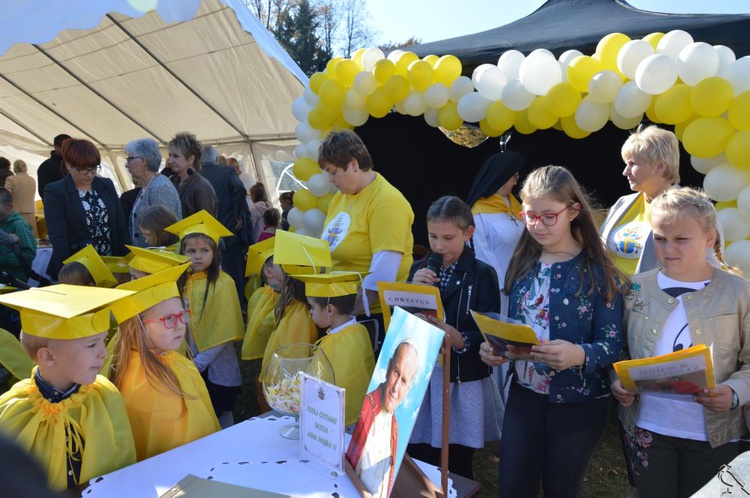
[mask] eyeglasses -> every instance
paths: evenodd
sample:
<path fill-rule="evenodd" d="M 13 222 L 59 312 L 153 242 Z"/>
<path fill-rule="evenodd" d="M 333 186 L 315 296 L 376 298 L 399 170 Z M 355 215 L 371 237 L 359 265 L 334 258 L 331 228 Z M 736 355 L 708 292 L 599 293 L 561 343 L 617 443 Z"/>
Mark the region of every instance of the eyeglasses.
<path fill-rule="evenodd" d="M 98 165 L 94 167 L 84 167 L 86 168 L 73 166 L 72 169 L 76 170 L 79 174 L 83 175 L 92 174 L 97 174 L 101 169 L 101 165 Z"/>
<path fill-rule="evenodd" d="M 159 318 L 142 320 L 142 323 L 147 323 L 162 322 L 165 328 L 169 329 L 173 329 L 177 326 L 178 322 L 182 323 L 186 325 L 189 324 L 190 316 L 190 311 L 188 308 L 177 313 L 165 315 Z"/>
<path fill-rule="evenodd" d="M 571 204 L 560 211 L 556 213 L 547 213 L 540 215 L 536 215 L 531 213 L 523 212 L 520 213 L 520 217 L 525 224 L 529 226 L 534 226 L 539 221 L 541 221 L 542 225 L 549 227 L 553 226 L 557 223 L 559 215 L 574 205 Z"/>
<path fill-rule="evenodd" d="M 130 162 L 131 160 L 138 159 L 142 158 L 142 156 L 129 156 L 128 158 L 127 156 L 125 160 L 126 164 Z"/>

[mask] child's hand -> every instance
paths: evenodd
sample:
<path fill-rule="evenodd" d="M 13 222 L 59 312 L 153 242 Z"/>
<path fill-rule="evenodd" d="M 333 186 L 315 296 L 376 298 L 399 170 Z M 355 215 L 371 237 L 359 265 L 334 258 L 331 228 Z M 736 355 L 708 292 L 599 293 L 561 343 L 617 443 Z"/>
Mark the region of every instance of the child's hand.
<path fill-rule="evenodd" d="M 733 402 L 734 390 L 730 387 L 723 384 L 718 384 L 714 389 L 705 389 L 703 392 L 693 396 L 693 400 L 701 404 L 706 408 L 715 412 L 725 412 L 731 409 Z"/>
<path fill-rule="evenodd" d="M 611 391 L 614 397 L 622 406 L 627 407 L 631 406 L 635 398 L 636 394 L 627 390 L 623 387 L 621 382 L 619 378 L 612 382 L 611 387 Z"/>
<path fill-rule="evenodd" d="M 436 274 L 431 270 L 427 268 L 422 268 L 415 273 L 412 279 L 412 283 L 426 285 L 434 285 L 438 280 Z"/>
<path fill-rule="evenodd" d="M 451 347 L 460 350 L 464 348 L 465 344 L 461 335 L 453 326 L 449 325 L 445 322 L 433 316 L 429 315 L 425 317 L 428 322 L 444 331 L 449 337 Z"/>
<path fill-rule="evenodd" d="M 508 360 L 505 356 L 496 356 L 493 347 L 487 342 L 483 342 L 480 346 L 480 357 L 483 362 L 490 366 L 499 366 L 507 362 Z"/>
<path fill-rule="evenodd" d="M 536 345 L 531 348 L 531 359 L 542 362 L 557 370 L 563 370 L 575 366 L 579 366 L 583 364 L 585 360 L 585 353 L 582 347 L 567 341 L 559 339 L 550 341 L 546 341 L 541 345 Z"/>

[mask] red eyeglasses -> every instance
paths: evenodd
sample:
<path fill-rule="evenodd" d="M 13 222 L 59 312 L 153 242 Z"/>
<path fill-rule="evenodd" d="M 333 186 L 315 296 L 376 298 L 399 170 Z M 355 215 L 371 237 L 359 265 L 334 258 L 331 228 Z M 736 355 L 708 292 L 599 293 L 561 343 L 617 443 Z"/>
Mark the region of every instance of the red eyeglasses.
<path fill-rule="evenodd" d="M 165 315 L 159 318 L 141 320 L 143 324 L 147 323 L 162 322 L 165 328 L 172 329 L 176 327 L 178 322 L 180 322 L 186 325 L 189 324 L 190 316 L 190 309 L 185 309 L 180 312 L 172 314 Z"/>
<path fill-rule="evenodd" d="M 569 205 L 560 211 L 556 213 L 547 213 L 539 215 L 534 214 L 521 211 L 520 216 L 522 220 L 526 225 L 532 226 L 536 225 L 537 221 L 541 221 L 542 225 L 549 227 L 553 226 L 557 223 L 559 215 L 574 205 Z"/>

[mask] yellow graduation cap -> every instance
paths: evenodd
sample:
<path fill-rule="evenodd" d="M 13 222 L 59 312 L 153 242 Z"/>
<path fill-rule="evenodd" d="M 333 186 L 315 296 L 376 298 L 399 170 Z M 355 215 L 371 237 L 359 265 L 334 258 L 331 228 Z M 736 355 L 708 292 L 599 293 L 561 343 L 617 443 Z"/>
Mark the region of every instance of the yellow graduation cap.
<path fill-rule="evenodd" d="M 91 336 L 110 330 L 110 305 L 118 300 L 131 295 L 134 291 L 62 284 L 51 286 L 0 295 L 0 303 L 4 304 L 20 311 L 23 332 L 30 335 L 52 339 L 77 339 Z"/>
<path fill-rule="evenodd" d="M 113 304 L 111 308 L 117 322 L 121 322 L 146 310 L 167 299 L 180 296 L 176 280 L 188 269 L 191 264 L 187 263 L 119 285 L 116 289 L 134 291 L 135 293 Z"/>
<path fill-rule="evenodd" d="M 309 297 L 337 297 L 357 294 L 359 288 L 366 273 L 362 274 L 357 272 L 344 271 L 325 274 L 307 275 L 292 275 L 292 277 L 305 283 L 305 294 Z"/>
<path fill-rule="evenodd" d="M 282 265 L 282 269 L 289 275 L 312 274 L 322 273 L 324 267 L 332 267 L 329 244 L 323 240 L 286 231 L 276 231 L 274 250 L 274 263 Z"/>
<path fill-rule="evenodd" d="M 205 210 L 202 210 L 184 219 L 165 228 L 167 232 L 177 234 L 181 240 L 188 234 L 196 233 L 200 233 L 208 236 L 218 244 L 220 238 L 234 235 L 233 233 L 225 227 Z"/>
<path fill-rule="evenodd" d="M 132 252 L 125 256 L 100 256 L 109 270 L 110 270 L 113 275 L 122 274 L 129 274 L 129 261 L 135 256 Z"/>
<path fill-rule="evenodd" d="M 89 244 L 79 251 L 63 261 L 64 265 L 73 262 L 78 262 L 84 265 L 91 275 L 94 280 L 97 287 L 102 287 L 111 288 L 117 285 L 117 280 L 100 255 L 96 251 L 93 246 Z"/>
<path fill-rule="evenodd" d="M 131 251 L 134 256 L 129 262 L 129 266 L 139 271 L 150 274 L 159 272 L 185 263 L 189 261 L 189 257 L 160 248 L 150 248 L 146 249 L 138 247 L 125 245 Z"/>
<path fill-rule="evenodd" d="M 275 239 L 271 237 L 248 247 L 247 254 L 247 259 L 246 263 L 245 276 L 248 277 L 260 274 L 262 267 L 266 260 L 274 254 Z"/>

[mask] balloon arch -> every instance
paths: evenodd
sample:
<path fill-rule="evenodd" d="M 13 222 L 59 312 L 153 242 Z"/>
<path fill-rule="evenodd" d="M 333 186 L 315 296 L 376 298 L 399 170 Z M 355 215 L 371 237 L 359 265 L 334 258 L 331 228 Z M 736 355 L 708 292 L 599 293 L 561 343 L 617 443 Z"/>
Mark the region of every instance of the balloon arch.
<path fill-rule="evenodd" d="M 686 31 L 676 30 L 633 40 L 619 32 L 601 38 L 592 56 L 571 49 L 556 57 L 547 49 L 538 49 L 525 56 L 515 49 L 504 52 L 496 64 L 479 65 L 470 78 L 462 75 L 462 64 L 454 55 L 429 55 L 421 59 L 412 52 L 397 50 L 387 56 L 378 48 L 359 49 L 351 59 L 332 58 L 324 71 L 313 74 L 302 95 L 292 103 L 292 113 L 298 119 L 296 157 L 292 172 L 307 188 L 295 193 L 295 207 L 287 217 L 297 232 L 316 236 L 322 231 L 328 204 L 335 190 L 316 161 L 320 141 L 332 130 L 362 126 L 371 117 L 382 118 L 394 109 L 404 115 L 421 116 L 431 126 L 454 130 L 466 123 L 476 123 L 488 137 L 497 137 L 512 128 L 523 134 L 554 127 L 579 140 L 601 129 L 609 121 L 621 129 L 633 129 L 646 117 L 652 122 L 674 125 L 676 134 L 689 154 L 693 168 L 705 175 L 703 187 L 715 202 L 727 245 L 725 259 L 750 275 L 750 55 L 737 59 L 729 47 L 697 42 Z"/>

